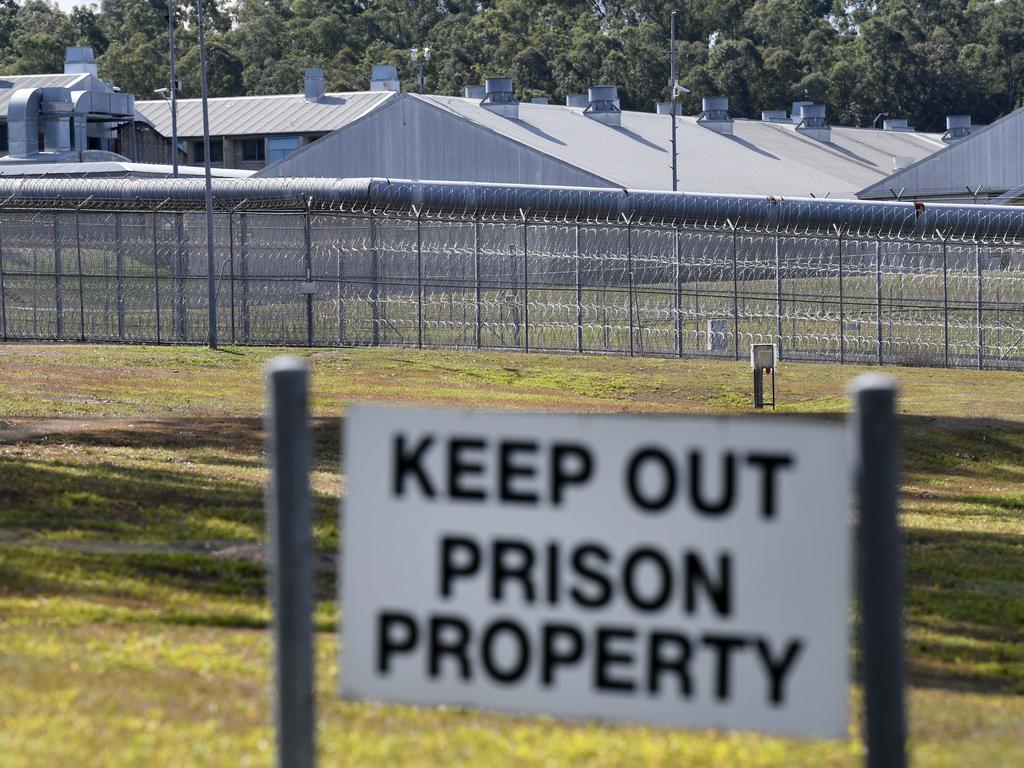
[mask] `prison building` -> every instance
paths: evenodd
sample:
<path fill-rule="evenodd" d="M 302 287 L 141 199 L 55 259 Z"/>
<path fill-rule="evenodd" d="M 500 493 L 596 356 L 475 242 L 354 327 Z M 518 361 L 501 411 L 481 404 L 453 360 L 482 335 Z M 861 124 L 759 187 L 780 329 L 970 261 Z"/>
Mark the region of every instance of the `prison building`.
<path fill-rule="evenodd" d="M 116 155 L 135 157 L 135 146 L 131 140 L 125 146 L 118 129 L 134 121 L 134 96 L 120 92 L 116 87 L 98 77 L 92 49 L 85 47 L 68 48 L 63 73 L 17 76 L 0 74 L 0 164 L 55 162 L 78 162 L 91 159 L 115 159 Z"/>
<path fill-rule="evenodd" d="M 1020 108 L 987 126 L 974 126 L 969 115 L 947 116 L 947 131 L 943 136 L 945 147 L 859 191 L 857 197 L 867 200 L 889 200 L 896 199 L 927 202 L 962 202 L 983 204 L 1024 205 L 1024 108 Z"/>
<path fill-rule="evenodd" d="M 497 78 L 466 88 L 461 97 L 401 92 L 394 66 L 375 66 L 369 92 L 324 93 L 321 70 L 306 70 L 304 93 L 295 95 L 210 99 L 211 160 L 215 167 L 254 169 L 263 177 L 379 177 L 663 190 L 672 190 L 671 105 L 657 105 L 658 112 L 622 110 L 615 86 L 595 86 L 558 104 L 517 101 L 511 79 Z M 759 121 L 731 117 L 727 97 L 708 97 L 699 115 L 677 116 L 678 190 L 687 192 L 852 198 L 857 191 L 944 147 L 941 135 L 919 133 L 894 124 L 878 130 L 830 126 L 824 105 L 797 102 L 788 110 L 765 112 Z M 198 99 L 179 100 L 178 134 L 187 144 L 190 164 L 203 163 L 201 105 Z M 170 135 L 170 114 L 164 101 L 139 101 L 136 112 L 163 135 Z"/>

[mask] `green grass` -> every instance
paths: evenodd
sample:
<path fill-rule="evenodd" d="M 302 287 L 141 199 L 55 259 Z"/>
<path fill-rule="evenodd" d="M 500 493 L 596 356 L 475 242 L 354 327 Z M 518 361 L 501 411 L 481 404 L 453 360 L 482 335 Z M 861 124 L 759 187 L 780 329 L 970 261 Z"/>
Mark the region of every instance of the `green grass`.
<path fill-rule="evenodd" d="M 0 765 L 267 765 L 271 762 L 269 617 L 262 560 L 262 364 L 278 350 L 0 345 L 0 635 Z M 855 714 L 849 740 L 805 742 L 753 736 L 606 726 L 462 711 L 344 703 L 334 695 L 337 608 L 333 599 L 333 556 L 338 540 L 338 418 L 351 401 L 375 401 L 541 410 L 747 412 L 751 374 L 745 363 L 398 350 L 310 352 L 316 421 L 314 492 L 316 509 L 319 743 L 324 765 L 854 766 L 863 761 Z M 1019 373 L 890 369 L 900 380 L 905 463 L 902 521 L 906 537 L 908 652 L 910 675 L 911 750 L 917 766 L 1024 765 L 1024 391 Z M 791 365 L 779 371 L 780 413 L 835 416 L 846 411 L 845 388 L 858 368 Z"/>

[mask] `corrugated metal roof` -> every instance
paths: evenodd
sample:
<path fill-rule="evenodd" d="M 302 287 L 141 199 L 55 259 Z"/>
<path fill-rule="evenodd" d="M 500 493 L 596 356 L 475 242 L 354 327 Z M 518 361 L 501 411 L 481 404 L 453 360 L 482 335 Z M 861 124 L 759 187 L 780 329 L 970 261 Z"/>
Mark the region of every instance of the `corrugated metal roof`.
<path fill-rule="evenodd" d="M 830 142 L 821 142 L 799 134 L 792 125 L 736 119 L 733 136 L 723 136 L 698 124 L 695 117 L 678 118 L 679 191 L 733 194 L 826 195 L 849 197 L 892 171 L 894 157 L 924 158 L 943 145 L 936 135 L 888 132 L 869 129 L 833 128 Z M 580 168 L 630 188 L 671 189 L 670 121 L 666 115 L 623 111 L 620 127 L 610 127 L 583 115 L 581 110 L 555 105 L 519 104 L 519 119 L 504 118 L 480 106 L 475 99 L 408 94 Z"/>
<path fill-rule="evenodd" d="M 19 75 L 0 75 L 0 115 L 6 116 L 9 102 L 15 91 L 24 88 L 53 87 L 69 87 L 84 79 L 93 77 L 87 73 L 71 74 Z"/>
<path fill-rule="evenodd" d="M 354 92 L 350 93 L 329 93 L 319 102 L 307 102 L 302 94 L 220 98 L 208 99 L 211 136 L 230 136 L 319 133 L 334 131 L 397 95 L 392 92 Z M 179 99 L 177 103 L 178 119 L 178 137 L 184 139 L 203 136 L 201 99 Z M 168 100 L 153 100 L 135 102 L 136 113 L 146 119 L 164 136 L 171 136 L 171 118 Z"/>
<path fill-rule="evenodd" d="M 152 177 L 169 178 L 173 177 L 173 166 L 167 165 L 111 160 L 107 161 L 83 162 L 26 163 L 0 162 L 0 177 L 44 177 L 59 176 L 71 178 L 116 177 Z M 253 171 L 231 169 L 211 168 L 211 176 L 218 178 L 247 178 L 253 175 Z M 206 173 L 204 167 L 194 167 L 181 165 L 179 169 L 179 177 L 203 178 Z"/>

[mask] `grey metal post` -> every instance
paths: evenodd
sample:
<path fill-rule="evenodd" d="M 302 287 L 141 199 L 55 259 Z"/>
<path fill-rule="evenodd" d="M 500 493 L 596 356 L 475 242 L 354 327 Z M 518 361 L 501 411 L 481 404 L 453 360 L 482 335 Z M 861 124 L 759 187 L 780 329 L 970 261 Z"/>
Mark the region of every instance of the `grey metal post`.
<path fill-rule="evenodd" d="M 312 242 L 310 213 L 307 202 L 307 207 L 304 213 L 304 258 L 305 278 L 307 283 L 311 283 L 313 279 L 312 252 Z M 307 347 L 312 347 L 314 330 L 313 323 L 313 293 L 306 293 L 307 343 Z"/>
<path fill-rule="evenodd" d="M 523 215 L 523 283 L 524 287 L 523 302 L 523 311 L 524 351 L 529 353 L 530 339 L 529 333 L 530 329 L 529 306 L 529 274 L 528 251 L 528 226 L 525 213 Z"/>
<path fill-rule="evenodd" d="M 177 85 L 176 76 L 176 57 L 174 33 L 174 9 L 173 0 L 168 0 L 169 61 L 170 81 L 171 116 L 171 155 L 173 176 L 177 177 L 179 173 L 176 98 Z"/>
<path fill-rule="evenodd" d="M 5 276 L 3 256 L 3 247 L 2 226 L 0 226 L 0 336 L 4 342 L 8 340 L 6 306 L 5 281 Z"/>
<path fill-rule="evenodd" d="M 240 216 L 239 268 L 241 285 L 240 307 L 242 324 L 242 343 L 248 343 L 251 339 L 251 310 L 249 296 L 248 233 L 248 223 L 247 214 L 243 213 Z"/>
<path fill-rule="evenodd" d="M 876 310 L 877 361 L 879 366 L 883 364 L 882 295 L 881 260 L 881 240 L 876 238 L 875 257 Z"/>
<path fill-rule="evenodd" d="M 124 341 L 126 320 L 125 311 L 125 259 L 123 237 L 122 213 L 115 213 L 115 260 L 117 317 L 118 337 L 120 341 Z"/>
<path fill-rule="evenodd" d="M 270 476 L 266 500 L 268 527 L 270 571 L 269 575 L 275 647 L 275 690 L 274 705 L 277 730 L 277 765 L 283 768 L 312 768 L 315 762 L 314 715 L 313 634 L 314 589 L 312 523 L 309 477 L 311 460 L 311 440 L 307 408 L 308 370 L 304 359 L 278 356 L 267 364 L 266 373 L 268 408 L 266 420 L 267 448 Z"/>
<path fill-rule="evenodd" d="M 681 358 L 683 354 L 682 313 L 682 272 L 681 257 L 679 245 L 679 238 L 678 225 L 673 226 L 673 257 L 675 269 L 675 339 L 677 356 Z"/>
<path fill-rule="evenodd" d="M 473 223 L 474 227 L 473 247 L 474 251 L 474 275 L 475 297 L 474 334 L 475 346 L 480 349 L 482 341 L 482 321 L 481 298 L 481 277 L 480 266 L 481 262 L 480 239 L 480 222 L 474 217 Z"/>
<path fill-rule="evenodd" d="M 60 218 L 58 213 L 53 213 L 53 220 L 54 279 L 55 291 L 56 335 L 58 339 L 63 337 L 64 329 L 63 302 L 63 274 L 62 253 L 60 241 Z"/>
<path fill-rule="evenodd" d="M 676 20 L 677 12 L 672 10 L 671 15 L 670 70 L 670 108 L 671 130 L 671 144 L 672 192 L 678 191 L 678 172 L 677 163 L 678 159 L 677 146 L 677 123 L 675 111 L 676 99 Z"/>
<path fill-rule="evenodd" d="M 634 298 L 635 286 L 632 255 L 631 238 L 631 225 L 627 223 L 626 231 L 627 245 L 627 265 L 628 287 L 628 310 L 629 338 L 629 353 L 631 357 L 634 355 L 634 336 L 635 332 L 634 311 Z"/>
<path fill-rule="evenodd" d="M 86 338 L 85 328 L 84 305 L 84 286 L 83 267 L 81 249 L 79 211 L 76 207 L 74 214 L 74 223 L 76 247 L 76 256 L 78 275 L 78 288 L 80 324 L 80 339 L 83 343 Z"/>
<path fill-rule="evenodd" d="M 575 289 L 576 315 L 576 347 L 578 353 L 582 353 L 584 344 L 583 333 L 583 319 L 582 296 L 581 271 L 580 240 L 580 230 L 577 223 L 574 228 L 574 267 Z"/>
<path fill-rule="evenodd" d="M 837 228 L 838 265 L 839 331 L 840 353 L 840 363 L 845 364 L 845 326 L 844 263 L 842 230 Z"/>
<path fill-rule="evenodd" d="M 215 252 L 210 147 L 205 29 L 203 0 L 197 0 L 197 18 L 200 53 L 200 75 L 204 155 L 207 250 L 208 344 L 211 349 L 217 349 L 217 317 L 215 269 Z"/>
<path fill-rule="evenodd" d="M 175 212 L 175 234 L 176 242 L 175 273 L 176 288 L 175 303 L 177 315 L 177 331 L 178 341 L 186 342 L 188 333 L 187 290 L 188 257 L 184 249 L 184 223 L 183 214 Z"/>
<path fill-rule="evenodd" d="M 156 343 L 161 344 L 161 309 L 158 254 L 157 219 L 157 214 L 155 209 L 152 214 L 152 238 L 154 281 L 155 308 L 156 324 Z"/>
<path fill-rule="evenodd" d="M 345 250 L 338 246 L 337 255 L 337 276 L 336 293 L 337 309 L 338 339 L 339 345 L 344 345 L 346 341 L 345 295 L 344 290 L 344 276 L 345 278 L 344 260 Z"/>
<path fill-rule="evenodd" d="M 897 388 L 894 380 L 880 374 L 867 374 L 857 378 L 850 389 L 855 405 L 852 424 L 858 447 L 857 476 L 856 481 L 860 516 L 858 548 L 859 554 L 858 573 L 860 592 L 863 676 L 865 711 L 865 734 L 868 768 L 902 768 L 906 765 L 905 742 L 904 672 L 902 617 L 902 541 L 897 519 L 898 465 L 896 402 Z"/>
<path fill-rule="evenodd" d="M 781 266 L 781 257 L 779 239 L 778 233 L 774 237 L 775 263 L 776 316 L 776 334 L 777 356 L 780 361 L 783 353 L 782 340 L 782 289 Z"/>
<path fill-rule="evenodd" d="M 233 211 L 228 211 L 228 218 L 229 240 L 229 277 L 230 299 L 230 319 L 231 341 L 232 345 L 236 344 L 235 296 L 235 264 Z"/>
<path fill-rule="evenodd" d="M 983 271 L 981 259 L 980 244 L 976 244 L 975 248 L 976 264 L 976 315 L 977 337 L 977 365 L 979 370 L 984 368 L 984 337 L 983 314 Z"/>
<path fill-rule="evenodd" d="M 378 298 L 379 286 L 379 249 L 378 245 L 379 237 L 377 222 L 371 212 L 369 221 L 370 233 L 371 263 L 371 282 L 370 299 L 371 321 L 371 346 L 379 346 L 380 340 L 380 324 Z"/>
<path fill-rule="evenodd" d="M 422 252 L 421 222 L 419 213 L 417 211 L 416 226 L 416 270 L 417 306 L 417 344 L 418 348 L 423 348 L 423 285 Z"/>
<path fill-rule="evenodd" d="M 944 366 L 949 368 L 949 310 L 948 287 L 948 266 L 947 239 L 943 236 L 942 243 L 943 285 L 943 308 L 944 330 Z"/>
<path fill-rule="evenodd" d="M 738 295 L 738 268 L 737 245 L 737 231 L 735 226 L 733 226 L 732 233 L 732 265 L 733 297 L 734 342 L 734 355 L 736 360 L 740 359 Z"/>

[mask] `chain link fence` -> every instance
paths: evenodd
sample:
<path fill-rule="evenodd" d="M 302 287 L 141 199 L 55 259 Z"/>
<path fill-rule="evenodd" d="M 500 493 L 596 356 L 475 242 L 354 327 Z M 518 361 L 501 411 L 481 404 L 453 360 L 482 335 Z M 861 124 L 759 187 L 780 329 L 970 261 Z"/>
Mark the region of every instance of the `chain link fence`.
<path fill-rule="evenodd" d="M 542 208 L 433 205 L 428 201 L 376 203 L 361 192 L 325 202 L 314 195 L 244 198 L 244 183 L 235 183 L 232 194 L 221 188 L 214 218 L 214 289 L 218 335 L 222 343 L 262 345 L 447 347 L 658 356 L 742 358 L 756 342 L 776 342 L 783 360 L 1024 369 L 1024 244 L 1006 232 L 961 222 L 945 231 L 922 228 L 918 209 L 909 227 L 855 226 L 845 208 L 831 218 L 806 200 L 810 217 L 636 216 L 609 207 L 597 214 L 581 206 L 553 213 Z M 201 191 L 161 200 L 157 194 L 98 197 L 88 186 L 64 182 L 61 195 L 50 187 L 18 185 L 16 195 L 0 186 L 0 335 L 3 339 L 174 344 L 205 344 L 209 330 L 206 224 Z"/>

